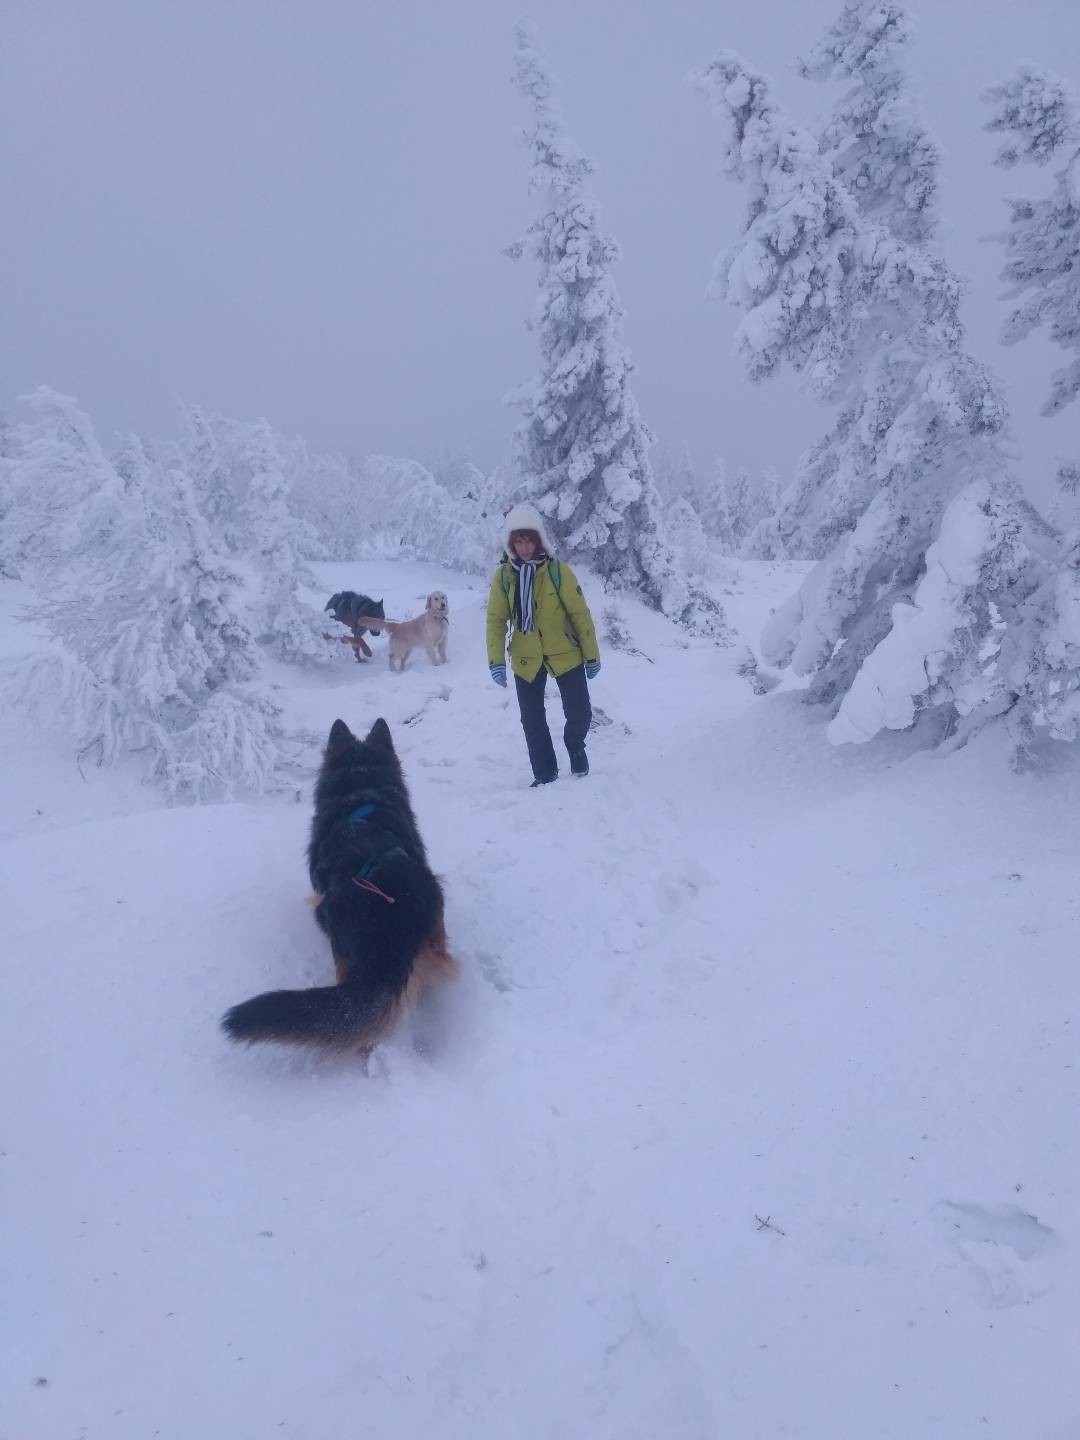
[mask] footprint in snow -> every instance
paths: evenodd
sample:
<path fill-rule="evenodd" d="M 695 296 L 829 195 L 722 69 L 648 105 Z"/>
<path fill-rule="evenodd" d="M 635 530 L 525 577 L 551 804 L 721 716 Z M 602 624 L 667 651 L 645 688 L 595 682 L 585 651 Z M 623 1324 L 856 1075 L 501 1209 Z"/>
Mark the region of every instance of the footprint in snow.
<path fill-rule="evenodd" d="M 941 1201 L 934 1208 L 934 1218 L 943 1237 L 951 1242 L 970 1269 L 980 1299 L 991 1308 L 1002 1308 L 1026 1303 L 1049 1291 L 1052 1282 L 1045 1260 L 1060 1245 L 1056 1233 L 1033 1215 L 1012 1204 L 982 1206 L 973 1203 Z"/>
<path fill-rule="evenodd" d="M 488 952 L 478 951 L 475 956 L 477 967 L 485 980 L 501 993 L 508 993 L 513 987 L 512 982 L 506 974 L 498 957 Z"/>

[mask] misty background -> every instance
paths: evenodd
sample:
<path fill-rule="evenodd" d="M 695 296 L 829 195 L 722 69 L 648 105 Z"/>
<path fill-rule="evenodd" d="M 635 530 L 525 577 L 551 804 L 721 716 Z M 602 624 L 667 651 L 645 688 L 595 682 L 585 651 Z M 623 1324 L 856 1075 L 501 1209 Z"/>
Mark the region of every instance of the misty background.
<path fill-rule="evenodd" d="M 0 183 L 6 204 L 0 244 L 4 280 L 0 410 L 41 383 L 76 396 L 103 435 L 132 429 L 157 438 L 175 433 L 174 396 L 239 419 L 264 415 L 277 430 L 300 433 L 312 448 L 432 458 L 465 452 L 486 470 L 503 459 L 516 416 L 503 397 L 536 369 L 537 352 L 527 328 L 537 274 L 501 254 L 533 218 L 521 131 L 528 116 L 510 83 L 515 21 L 532 19 L 556 77 L 569 132 L 598 168 L 594 181 L 605 227 L 623 248 L 617 272 L 641 411 L 663 447 L 687 446 L 699 467 L 716 454 L 753 470 L 775 464 L 785 484 L 798 454 L 828 423 L 788 376 L 753 387 L 730 354 L 736 312 L 705 297 L 714 258 L 737 234 L 746 193 L 718 174 L 718 135 L 703 101 L 687 87 L 687 73 L 727 47 L 768 75 L 796 119 L 809 120 L 827 107 L 833 90 L 800 80 L 790 67 L 840 9 L 839 0 L 765 0 L 738 6 L 692 1 L 591 4 L 544 0 L 527 10 L 503 0 L 408 0 L 363 6 L 339 0 L 194 0 L 179 6 L 136 0 L 6 0 L 0 11 Z M 929 0 L 911 7 L 918 27 L 911 73 L 944 154 L 941 201 L 947 257 L 967 280 L 970 350 L 1002 374 L 1012 410 L 1019 474 L 1037 500 L 1049 501 L 1055 456 L 1076 450 L 1074 411 L 1047 421 L 1037 415 L 1059 357 L 1041 334 L 1008 351 L 999 344 L 1002 249 L 980 239 L 1005 225 L 1005 193 L 1043 193 L 1049 174 L 995 169 L 980 91 L 1025 58 L 1053 69 L 1080 92 L 1080 9 L 1074 0 Z"/>

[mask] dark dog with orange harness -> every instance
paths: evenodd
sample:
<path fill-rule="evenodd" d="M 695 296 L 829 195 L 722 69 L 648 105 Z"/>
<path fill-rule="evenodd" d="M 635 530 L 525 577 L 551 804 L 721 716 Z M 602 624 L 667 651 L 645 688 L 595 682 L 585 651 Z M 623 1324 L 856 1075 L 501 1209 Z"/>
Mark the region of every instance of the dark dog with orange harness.
<path fill-rule="evenodd" d="M 271 991 L 232 1007 L 223 1018 L 222 1026 L 231 1039 L 244 1042 L 273 1041 L 367 1054 L 427 987 L 456 975 L 459 968 L 446 943 L 443 891 L 427 860 L 389 728 L 380 717 L 363 740 L 356 737 L 340 718 L 332 726 L 316 788 L 315 809 L 308 852 L 316 920 L 330 941 L 338 984 L 311 989 Z"/>
<path fill-rule="evenodd" d="M 334 594 L 324 607 L 324 611 L 333 613 L 334 620 L 352 630 L 352 638 L 336 637 L 353 646 L 355 657 L 359 662 L 362 657 L 370 658 L 373 652 L 363 639 L 364 633 L 380 634 L 380 630 L 373 625 L 360 624 L 361 618 L 377 620 L 385 617 L 383 600 L 376 601 L 365 595 L 354 592 L 345 591 Z"/>

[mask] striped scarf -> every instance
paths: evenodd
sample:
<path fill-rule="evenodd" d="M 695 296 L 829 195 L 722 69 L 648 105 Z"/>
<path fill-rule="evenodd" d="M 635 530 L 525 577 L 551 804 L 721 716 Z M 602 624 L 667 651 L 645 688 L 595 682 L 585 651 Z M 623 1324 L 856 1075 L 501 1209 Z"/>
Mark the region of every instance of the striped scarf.
<path fill-rule="evenodd" d="M 540 561 L 523 561 L 512 557 L 509 562 L 519 577 L 515 604 L 517 629 L 521 632 L 531 632 L 534 627 L 534 592 L 536 572 Z"/>

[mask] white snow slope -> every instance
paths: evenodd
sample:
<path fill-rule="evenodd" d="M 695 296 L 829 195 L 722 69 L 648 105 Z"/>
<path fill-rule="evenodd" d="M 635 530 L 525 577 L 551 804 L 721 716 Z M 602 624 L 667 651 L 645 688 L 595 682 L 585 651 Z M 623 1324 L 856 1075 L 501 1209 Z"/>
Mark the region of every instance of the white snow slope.
<path fill-rule="evenodd" d="M 451 595 L 450 664 L 388 673 L 383 639 L 367 666 L 344 659 L 329 679 L 275 671 L 290 718 L 323 734 L 338 714 L 359 731 L 384 714 L 402 755 L 420 825 L 448 893 L 448 931 L 464 972 L 378 1052 L 367 1075 L 352 1061 L 229 1046 L 217 1028 L 225 1008 L 264 989 L 325 983 L 333 969 L 305 902 L 310 784 L 293 799 L 169 810 L 128 771 L 80 770 L 60 729 L 9 713 L 0 783 L 3 1103 L 0 1433 L 6 1440 L 388 1437 L 656 1440 L 1073 1440 L 1080 1435 L 1080 1100 L 1077 863 L 1080 778 L 1067 757 L 1052 776 L 1016 778 L 992 736 L 945 760 L 916 753 L 910 735 L 832 750 L 817 718 L 784 689 L 759 699 L 735 673 L 736 652 L 685 639 L 655 615 L 623 605 L 640 655 L 604 651 L 590 777 L 532 791 L 513 697 L 490 684 L 483 647 L 484 583 L 416 563 L 321 565 L 320 581 L 384 595 L 388 614 L 414 613 L 435 584 Z M 748 639 L 792 584 L 791 567 L 742 565 L 724 602 Z M 41 642 L 18 610 L 32 596 L 4 581 L 0 665 Z"/>

